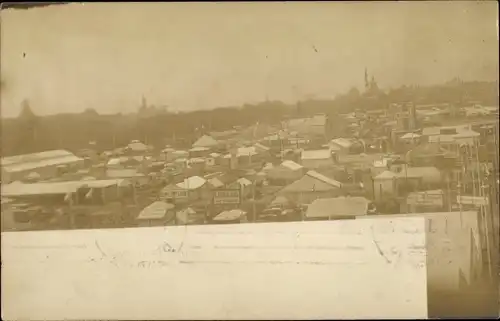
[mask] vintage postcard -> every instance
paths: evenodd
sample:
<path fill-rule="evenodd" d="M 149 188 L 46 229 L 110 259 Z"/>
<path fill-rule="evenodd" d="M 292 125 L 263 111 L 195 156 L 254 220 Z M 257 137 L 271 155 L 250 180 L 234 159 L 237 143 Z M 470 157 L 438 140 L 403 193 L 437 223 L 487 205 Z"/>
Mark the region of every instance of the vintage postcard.
<path fill-rule="evenodd" d="M 1 4 L 1 194 L 2 320 L 198 320 L 421 319 L 447 317 L 499 317 L 499 68 L 498 5 L 495 1 L 312 2 L 20 3 Z"/>

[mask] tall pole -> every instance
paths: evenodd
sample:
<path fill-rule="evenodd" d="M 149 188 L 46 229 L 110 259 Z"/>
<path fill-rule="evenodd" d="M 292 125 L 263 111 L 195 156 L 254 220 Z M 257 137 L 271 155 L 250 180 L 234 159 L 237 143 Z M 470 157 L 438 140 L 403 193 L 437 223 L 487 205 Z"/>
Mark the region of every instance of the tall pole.
<path fill-rule="evenodd" d="M 256 211 L 255 196 L 256 180 L 255 177 L 253 181 L 252 196 L 252 209 L 253 211 L 252 222 L 255 222 L 256 220 Z"/>

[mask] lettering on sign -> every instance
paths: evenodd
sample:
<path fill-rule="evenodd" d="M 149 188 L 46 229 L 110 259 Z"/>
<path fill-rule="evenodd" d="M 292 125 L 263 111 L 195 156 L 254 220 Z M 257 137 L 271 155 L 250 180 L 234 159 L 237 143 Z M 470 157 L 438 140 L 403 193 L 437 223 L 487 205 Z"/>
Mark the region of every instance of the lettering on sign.
<path fill-rule="evenodd" d="M 214 192 L 214 204 L 239 204 L 240 202 L 240 191 L 238 190 L 219 190 Z"/>
<path fill-rule="evenodd" d="M 468 205 L 472 205 L 483 206 L 488 205 L 488 198 L 484 197 L 464 196 L 457 196 L 457 201 L 459 204 Z"/>
<path fill-rule="evenodd" d="M 420 193 L 416 194 L 410 194 L 408 198 L 407 199 L 407 204 L 412 205 L 418 205 L 439 206 L 443 206 L 443 195 L 441 194 L 433 194 Z"/>

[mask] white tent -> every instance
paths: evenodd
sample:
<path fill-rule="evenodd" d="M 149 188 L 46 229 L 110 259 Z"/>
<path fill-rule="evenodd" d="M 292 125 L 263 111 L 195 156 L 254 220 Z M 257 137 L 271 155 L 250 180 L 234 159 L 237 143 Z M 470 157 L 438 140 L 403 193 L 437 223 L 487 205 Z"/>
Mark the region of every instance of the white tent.
<path fill-rule="evenodd" d="M 218 145 L 218 144 L 217 140 L 216 140 L 210 136 L 206 135 L 205 135 L 201 137 L 192 145 L 194 147 L 192 148 L 199 147 L 214 147 Z"/>
<path fill-rule="evenodd" d="M 175 205 L 160 201 L 156 201 L 145 208 L 141 211 L 137 218 L 138 219 L 144 219 L 148 220 L 155 219 L 162 219 L 166 215 L 168 210 L 170 210 L 174 208 L 174 206 Z"/>

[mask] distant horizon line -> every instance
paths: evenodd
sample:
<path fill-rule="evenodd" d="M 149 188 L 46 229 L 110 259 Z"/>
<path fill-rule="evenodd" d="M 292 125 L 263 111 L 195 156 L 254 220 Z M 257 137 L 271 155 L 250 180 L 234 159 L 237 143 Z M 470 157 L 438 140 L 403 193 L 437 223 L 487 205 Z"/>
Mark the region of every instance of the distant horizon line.
<path fill-rule="evenodd" d="M 204 111 L 212 111 L 218 109 L 226 109 L 241 108 L 247 105 L 258 105 L 268 103 L 281 103 L 285 105 L 292 106 L 302 102 L 311 101 L 334 101 L 340 96 L 347 95 L 351 89 L 357 89 L 361 95 L 367 92 L 364 88 L 360 89 L 356 86 L 352 86 L 350 89 L 343 93 L 337 94 L 332 97 L 322 97 L 311 94 L 305 96 L 292 102 L 286 102 L 285 100 L 275 99 L 266 99 L 258 101 L 248 102 L 242 103 L 238 105 L 226 106 L 218 106 L 209 108 L 187 109 L 184 111 L 176 109 L 168 110 L 172 107 L 167 104 L 153 104 L 147 105 L 147 107 L 166 108 L 166 112 L 172 114 L 183 114 Z M 462 83 L 498 83 L 499 79 L 489 80 L 484 79 L 480 80 L 463 80 L 460 76 L 456 76 L 447 81 L 439 83 L 422 85 L 416 84 L 402 84 L 398 87 L 378 88 L 381 92 L 386 93 L 391 90 L 403 88 L 413 88 L 417 87 L 426 88 L 440 86 L 444 86 L 459 80 Z M 90 107 L 83 110 L 72 112 L 71 111 L 67 112 L 51 113 L 38 114 L 33 111 L 37 117 L 45 117 L 65 115 L 77 115 L 85 113 L 88 109 L 96 111 L 99 116 L 117 116 L 115 115 L 129 116 L 134 115 L 139 113 L 140 103 L 138 103 L 137 109 L 132 111 L 115 112 L 99 112 L 94 108 Z M 0 105 L 0 120 L 18 119 L 21 110 L 17 116 L 2 116 L 1 107 Z M 147 99 L 147 97 L 143 95 L 142 97 Z M 27 98 L 25 101 L 30 102 Z"/>

